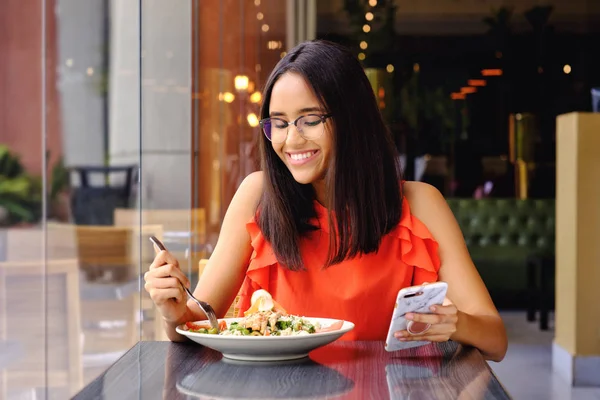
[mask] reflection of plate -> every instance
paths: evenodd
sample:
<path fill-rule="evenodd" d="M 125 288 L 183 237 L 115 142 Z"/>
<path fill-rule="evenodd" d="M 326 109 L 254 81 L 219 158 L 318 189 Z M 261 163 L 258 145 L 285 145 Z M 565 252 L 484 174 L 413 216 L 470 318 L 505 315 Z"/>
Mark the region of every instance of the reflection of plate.
<path fill-rule="evenodd" d="M 223 360 L 208 364 L 193 373 L 186 375 L 177 381 L 177 388 L 181 393 L 198 398 L 223 399 L 305 399 L 328 398 L 346 393 L 353 389 L 354 382 L 332 369 L 305 358 L 305 359 L 286 362 L 250 362 Z"/>
<path fill-rule="evenodd" d="M 224 357 L 240 360 L 255 361 L 272 361 L 296 359 L 306 357 L 310 351 L 330 343 L 336 340 L 354 328 L 354 324 L 345 320 L 341 329 L 335 331 L 293 336 L 226 336 L 195 333 L 184 330 L 180 326 L 176 328 L 177 332 L 200 344 L 213 349 L 222 353 Z M 318 322 L 323 326 L 327 326 L 337 321 L 333 319 L 304 317 L 306 319 L 314 322 Z M 241 318 L 230 318 L 224 319 L 228 324 L 241 320 Z"/>

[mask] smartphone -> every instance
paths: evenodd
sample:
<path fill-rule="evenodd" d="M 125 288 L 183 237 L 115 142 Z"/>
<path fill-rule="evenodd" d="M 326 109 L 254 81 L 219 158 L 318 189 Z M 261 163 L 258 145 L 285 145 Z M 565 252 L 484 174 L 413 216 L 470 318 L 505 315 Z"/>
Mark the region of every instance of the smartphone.
<path fill-rule="evenodd" d="M 443 282 L 438 282 L 420 286 L 414 286 L 401 289 L 398 293 L 385 344 L 385 349 L 389 352 L 411 348 L 431 343 L 427 341 L 416 341 L 402 342 L 393 336 L 395 332 L 407 329 L 409 321 L 404 318 L 405 314 L 409 312 L 427 314 L 431 313 L 430 307 L 434 305 L 442 305 L 447 292 L 447 283 Z"/>

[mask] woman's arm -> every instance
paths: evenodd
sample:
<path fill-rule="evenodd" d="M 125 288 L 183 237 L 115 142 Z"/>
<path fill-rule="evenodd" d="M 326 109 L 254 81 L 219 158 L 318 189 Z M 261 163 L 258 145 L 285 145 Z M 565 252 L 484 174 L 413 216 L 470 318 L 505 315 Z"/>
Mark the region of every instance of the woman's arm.
<path fill-rule="evenodd" d="M 209 303 L 220 318 L 225 314 L 234 300 L 243 282 L 252 250 L 250 237 L 246 229 L 246 223 L 254 216 L 263 188 L 263 177 L 262 172 L 255 172 L 246 177 L 238 189 L 231 202 L 224 218 L 216 246 L 200 278 L 198 285 L 193 291 L 195 297 Z M 171 341 L 183 341 L 187 339 L 175 331 L 176 326 L 186 322 L 206 319 L 206 317 L 193 300 L 187 300 L 185 310 L 177 320 L 164 319 L 164 324 L 167 335 Z M 161 284 L 153 284 L 153 288 Z"/>
<path fill-rule="evenodd" d="M 507 339 L 504 324 L 477 270 L 472 261 L 466 246 L 463 235 L 445 199 L 437 189 L 430 185 L 418 182 L 406 182 L 404 187 L 406 196 L 411 208 L 411 213 L 425 224 L 439 244 L 439 254 L 441 261 L 441 266 L 439 272 L 439 280 L 448 283 L 448 292 L 447 296 L 457 309 L 455 325 L 456 331 L 450 335 L 450 339 L 478 348 L 486 358 L 496 361 L 501 361 L 505 356 L 507 349 Z"/>

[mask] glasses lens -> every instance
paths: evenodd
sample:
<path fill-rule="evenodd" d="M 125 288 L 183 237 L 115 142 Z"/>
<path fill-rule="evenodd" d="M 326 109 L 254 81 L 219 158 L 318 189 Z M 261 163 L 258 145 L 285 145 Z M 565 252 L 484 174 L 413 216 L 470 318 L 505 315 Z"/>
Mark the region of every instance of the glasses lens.
<path fill-rule="evenodd" d="M 298 120 L 297 125 L 299 131 L 305 139 L 309 140 L 317 138 L 321 136 L 324 130 L 323 122 L 320 116 L 316 115 L 308 115 L 303 117 Z"/>
<path fill-rule="evenodd" d="M 270 119 L 265 119 L 267 120 L 262 121 L 262 128 L 264 133 L 267 138 L 267 139 L 271 140 L 271 126 L 272 124 Z"/>
<path fill-rule="evenodd" d="M 289 125 L 287 121 L 277 118 L 269 118 L 269 133 L 268 137 L 272 142 L 277 143 L 281 143 L 285 141 L 287 136 L 288 126 Z"/>

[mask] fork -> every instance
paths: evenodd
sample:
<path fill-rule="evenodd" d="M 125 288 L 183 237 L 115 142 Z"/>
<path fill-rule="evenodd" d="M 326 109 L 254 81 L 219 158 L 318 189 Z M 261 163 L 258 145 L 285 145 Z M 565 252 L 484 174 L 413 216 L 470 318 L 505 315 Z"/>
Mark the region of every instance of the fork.
<path fill-rule="evenodd" d="M 215 312 L 213 308 L 207 303 L 203 301 L 198 300 L 186 286 L 182 282 L 181 285 L 186 292 L 189 298 L 195 302 L 204 313 L 207 317 L 209 321 L 212 328 L 218 333 L 220 332 L 219 327 L 218 320 Z M 155 244 L 160 250 L 167 250 L 163 243 L 158 239 L 154 236 L 150 236 L 149 238 L 151 242 Z"/>
<path fill-rule="evenodd" d="M 207 316 L 211 326 L 218 333 L 220 332 L 219 327 L 218 321 L 214 309 L 208 303 L 199 300 L 193 295 L 189 289 L 182 284 L 182 286 L 186 292 L 189 298 L 193 300 L 199 307 L 204 313 Z"/>

